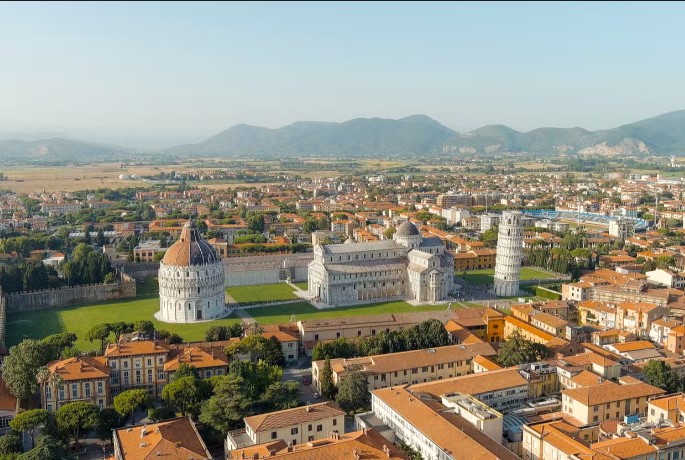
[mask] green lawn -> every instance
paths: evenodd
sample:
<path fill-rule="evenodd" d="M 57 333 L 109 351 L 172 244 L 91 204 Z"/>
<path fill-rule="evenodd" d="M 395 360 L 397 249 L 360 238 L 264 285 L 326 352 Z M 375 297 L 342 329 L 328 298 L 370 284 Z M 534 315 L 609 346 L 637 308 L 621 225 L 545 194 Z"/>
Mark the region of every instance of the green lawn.
<path fill-rule="evenodd" d="M 296 321 L 303 320 L 378 314 L 389 313 L 399 313 L 429 311 L 446 309 L 448 305 L 439 305 L 413 306 L 406 302 L 401 301 L 386 302 L 321 310 L 317 309 L 307 302 L 300 302 L 282 305 L 252 308 L 247 311 L 253 318 L 261 324 L 284 324 L 289 322 L 293 314 Z"/>
<path fill-rule="evenodd" d="M 481 285 L 486 284 L 493 284 L 494 273 L 494 269 L 483 269 L 479 270 L 467 271 L 465 275 L 462 275 L 462 272 L 455 273 L 460 277 L 473 284 Z M 521 280 L 540 279 L 551 279 L 555 277 L 553 274 L 530 267 L 522 267 L 521 272 Z"/>
<path fill-rule="evenodd" d="M 300 282 L 296 283 L 293 283 L 302 290 L 307 291 L 308 291 L 308 282 Z"/>
<path fill-rule="evenodd" d="M 249 286 L 244 286 L 225 288 L 229 295 L 237 302 L 244 305 L 254 304 L 271 301 L 280 301 L 293 300 L 298 298 L 294 293 L 294 288 L 286 283 L 273 284 Z"/>
<path fill-rule="evenodd" d="M 14 345 L 26 338 L 42 338 L 48 335 L 63 332 L 74 332 L 78 338 L 76 345 L 80 350 L 88 350 L 97 348 L 97 344 L 85 340 L 85 336 L 90 328 L 97 323 L 122 321 L 129 322 L 135 322 L 139 320 L 152 320 L 157 328 L 177 333 L 187 341 L 195 341 L 204 340 L 204 331 L 212 325 L 228 325 L 241 320 L 234 318 L 194 324 L 173 324 L 160 322 L 154 319 L 153 314 L 159 310 L 159 300 L 156 287 L 156 280 L 150 280 L 137 289 L 140 295 L 134 299 L 127 299 L 96 304 L 76 306 L 57 309 L 49 309 L 30 312 L 15 313 L 8 315 L 6 331 L 8 347 Z"/>

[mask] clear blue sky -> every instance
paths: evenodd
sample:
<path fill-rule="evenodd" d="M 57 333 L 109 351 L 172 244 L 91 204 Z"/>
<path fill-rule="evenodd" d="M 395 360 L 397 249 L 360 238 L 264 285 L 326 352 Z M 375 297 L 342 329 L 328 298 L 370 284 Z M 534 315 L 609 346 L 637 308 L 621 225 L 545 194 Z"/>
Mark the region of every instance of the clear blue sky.
<path fill-rule="evenodd" d="M 679 3 L 340 3 L 112 3 L 1 3 L 0 12 L 0 130 L 59 130 L 118 142 L 149 141 L 163 144 L 200 140 L 238 122 L 274 127 L 301 120 L 341 121 L 357 117 L 399 117 L 422 112 L 459 131 L 500 122 L 521 130 L 544 126 L 607 128 L 685 107 L 685 32 L 685 4 Z"/>

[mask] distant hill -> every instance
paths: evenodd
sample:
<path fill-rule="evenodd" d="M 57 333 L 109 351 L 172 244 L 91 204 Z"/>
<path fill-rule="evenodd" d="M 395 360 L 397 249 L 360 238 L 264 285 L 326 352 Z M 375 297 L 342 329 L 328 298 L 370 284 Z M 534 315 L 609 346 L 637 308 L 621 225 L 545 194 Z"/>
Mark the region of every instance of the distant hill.
<path fill-rule="evenodd" d="M 425 115 L 415 115 L 396 120 L 376 118 L 364 119 L 360 118 L 341 123 L 315 122 L 299 122 L 277 129 L 270 129 L 247 125 L 234 126 L 200 143 L 171 147 L 167 152 L 193 156 L 210 155 L 242 156 L 256 154 L 278 156 L 314 155 L 335 156 L 356 156 L 372 154 L 387 154 L 410 155 L 444 152 L 465 153 L 481 153 L 524 152 L 545 154 L 570 153 L 615 155 L 637 153 L 651 153 L 660 154 L 685 153 L 685 109 L 608 130 L 592 132 L 579 127 L 571 128 L 540 128 L 523 133 L 502 125 L 490 125 L 465 133 L 457 133 Z"/>
<path fill-rule="evenodd" d="M 121 158 L 128 151 L 120 147 L 61 138 L 52 138 L 39 140 L 29 141 L 12 139 L 0 140 L 0 161 L 39 162 L 43 163 L 69 161 L 101 161 L 105 159 Z"/>
<path fill-rule="evenodd" d="M 270 129 L 247 125 L 234 126 L 198 144 L 179 146 L 168 149 L 171 153 L 183 153 L 197 155 L 247 155 L 254 154 L 277 155 L 319 154 L 326 155 L 361 155 L 391 153 L 400 154 L 418 154 L 431 151 L 457 133 L 425 115 L 415 115 L 397 120 L 376 118 L 366 119 L 359 118 L 340 123 L 316 122 L 299 122 L 277 129 Z"/>
<path fill-rule="evenodd" d="M 424 115 L 414 115 L 399 119 L 359 118 L 340 123 L 301 121 L 276 129 L 272 129 L 242 124 L 231 127 L 200 143 L 174 146 L 156 153 L 190 157 L 211 156 L 247 157 L 261 155 L 281 158 L 303 155 L 339 157 L 354 157 L 390 154 L 408 156 L 442 153 L 468 153 L 479 154 L 502 153 L 536 153 L 540 154 L 575 153 L 582 155 L 673 154 L 685 154 L 685 109 L 611 129 L 592 132 L 581 128 L 540 128 L 527 132 L 520 132 L 503 125 L 489 125 L 469 132 L 459 133 Z M 29 162 L 100 161 L 130 157 L 132 150 L 123 147 L 80 141 L 58 137 L 36 140 L 27 135 L 22 139 L 3 139 L 0 131 L 0 160 Z"/>

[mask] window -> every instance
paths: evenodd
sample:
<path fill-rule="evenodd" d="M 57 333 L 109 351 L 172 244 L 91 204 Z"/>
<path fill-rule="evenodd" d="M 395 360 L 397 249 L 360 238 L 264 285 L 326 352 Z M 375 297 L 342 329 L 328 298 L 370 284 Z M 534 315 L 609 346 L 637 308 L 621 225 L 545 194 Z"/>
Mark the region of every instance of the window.
<path fill-rule="evenodd" d="M 71 388 L 72 399 L 76 399 L 78 396 L 78 386 L 77 384 L 73 384 L 72 383 Z"/>
<path fill-rule="evenodd" d="M 277 439 L 277 432 L 275 431 L 271 433 L 271 439 Z"/>
<path fill-rule="evenodd" d="M 333 419 L 333 426 L 337 426 L 337 419 Z"/>
<path fill-rule="evenodd" d="M 321 432 L 323 429 L 322 425 L 317 425 L 317 429 L 316 430 L 317 432 Z"/>
<path fill-rule="evenodd" d="M 65 398 L 65 389 L 63 385 L 60 385 L 59 390 L 59 398 L 60 400 L 64 400 Z"/>
<path fill-rule="evenodd" d="M 103 394 L 103 390 L 104 386 L 102 381 L 99 381 L 97 385 L 97 392 L 99 395 Z"/>
<path fill-rule="evenodd" d="M 309 424 L 308 427 L 308 431 L 312 431 L 312 424 Z"/>
<path fill-rule="evenodd" d="M 299 428 L 295 427 L 291 429 L 291 435 L 295 435 L 298 434 L 298 429 Z"/>
<path fill-rule="evenodd" d="M 85 383 L 84 387 L 85 389 L 85 397 L 90 397 L 91 395 L 91 388 L 90 383 Z"/>

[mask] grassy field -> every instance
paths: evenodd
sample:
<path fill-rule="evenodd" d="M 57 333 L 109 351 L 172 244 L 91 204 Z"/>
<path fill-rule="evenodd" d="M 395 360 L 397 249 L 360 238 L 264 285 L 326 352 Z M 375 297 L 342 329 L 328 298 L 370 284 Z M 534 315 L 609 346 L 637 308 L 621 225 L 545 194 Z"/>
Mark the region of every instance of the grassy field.
<path fill-rule="evenodd" d="M 307 302 L 300 302 L 283 305 L 260 307 L 246 310 L 252 317 L 261 324 L 282 324 L 290 322 L 291 316 L 294 315 L 296 321 L 302 320 L 380 314 L 387 313 L 400 313 L 443 310 L 448 307 L 444 305 L 413 306 L 407 302 L 401 301 L 386 302 L 321 310 L 317 309 Z"/>
<path fill-rule="evenodd" d="M 48 335 L 63 332 L 74 332 L 78 338 L 76 345 L 80 350 L 88 350 L 97 348 L 97 344 L 89 342 L 85 338 L 88 331 L 97 323 L 122 321 L 129 322 L 135 322 L 139 320 L 152 320 L 157 328 L 177 333 L 187 341 L 193 341 L 204 340 L 204 331 L 212 325 L 228 325 L 241 320 L 233 318 L 195 324 L 173 324 L 160 322 L 154 319 L 153 314 L 159 310 L 159 300 L 156 288 L 156 280 L 150 280 L 139 288 L 139 296 L 133 299 L 106 302 L 95 305 L 86 305 L 19 313 L 8 315 L 6 331 L 8 347 L 14 345 L 26 338 L 42 338 Z"/>
<path fill-rule="evenodd" d="M 256 304 L 271 301 L 279 301 L 294 300 L 298 298 L 294 293 L 294 288 L 286 283 L 281 283 L 277 284 L 273 284 L 250 286 L 243 286 L 226 288 L 226 292 L 237 302 L 244 305 Z"/>
<path fill-rule="evenodd" d="M 458 276 L 473 284 L 482 285 L 489 284 L 493 284 L 494 273 L 494 269 L 483 269 L 481 270 L 477 270 L 467 271 L 465 275 L 462 275 L 461 272 L 457 272 L 457 276 Z M 541 279 L 551 279 L 555 277 L 553 274 L 530 267 L 522 267 L 521 272 L 521 280 L 527 280 L 540 278 Z"/>
<path fill-rule="evenodd" d="M 308 289 L 308 282 L 299 282 L 297 283 L 293 283 L 297 286 L 302 290 L 307 291 Z"/>

